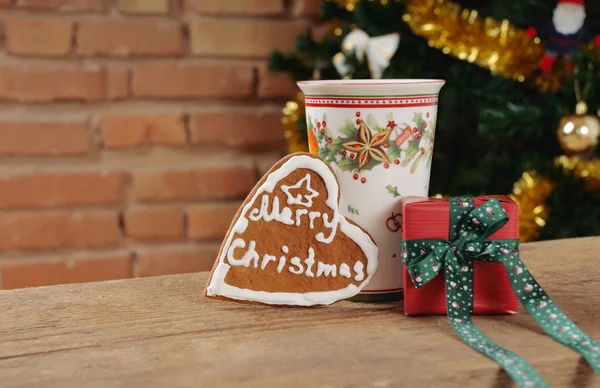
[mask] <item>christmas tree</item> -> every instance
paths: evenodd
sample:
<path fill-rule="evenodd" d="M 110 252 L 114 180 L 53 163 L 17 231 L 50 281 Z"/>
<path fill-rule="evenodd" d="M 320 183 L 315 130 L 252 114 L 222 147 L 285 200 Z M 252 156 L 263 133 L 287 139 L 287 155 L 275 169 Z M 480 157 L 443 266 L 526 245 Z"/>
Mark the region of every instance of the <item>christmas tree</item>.
<path fill-rule="evenodd" d="M 512 194 L 521 204 L 522 234 L 526 240 L 600 235 L 600 160 L 598 156 L 597 112 L 600 107 L 599 83 L 600 75 L 600 1 L 556 0 L 451 1 L 443 0 L 327 0 L 322 2 L 322 26 L 298 38 L 294 52 L 287 53 L 274 52 L 269 65 L 273 71 L 288 72 L 297 80 L 316 79 L 361 79 L 379 77 L 377 66 L 383 78 L 440 78 L 448 81 L 441 92 L 433 158 L 430 194 L 449 195 Z M 357 46 L 357 41 L 389 36 L 399 34 L 399 43 L 391 58 L 371 58 Z M 291 121 L 295 132 L 291 138 L 306 144 L 306 124 L 303 116 Z M 577 130 L 580 136 L 574 139 L 573 123 Z M 290 105 L 303 104 L 300 97 Z M 557 129 L 562 125 L 562 136 L 557 136 Z"/>

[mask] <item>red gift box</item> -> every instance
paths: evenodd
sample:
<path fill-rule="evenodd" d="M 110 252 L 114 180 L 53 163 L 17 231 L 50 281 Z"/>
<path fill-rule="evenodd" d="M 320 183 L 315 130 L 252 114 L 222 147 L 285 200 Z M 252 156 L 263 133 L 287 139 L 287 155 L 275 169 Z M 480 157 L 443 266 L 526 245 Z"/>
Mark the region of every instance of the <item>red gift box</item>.
<path fill-rule="evenodd" d="M 474 261 L 474 283 L 473 314 L 512 314 L 518 311 L 518 300 L 511 286 L 504 264 Z M 450 218 L 449 203 L 447 199 L 431 199 L 419 197 L 404 197 L 402 201 L 402 239 L 407 240 L 433 238 L 448 240 Z M 447 314 L 446 305 L 445 280 L 443 270 L 433 279 L 418 289 L 414 285 L 404 265 L 403 266 L 404 302 L 404 310 L 406 315 L 426 315 Z M 518 216 L 519 212 L 518 204 L 506 196 L 482 196 L 474 198 L 475 208 L 491 198 L 498 198 L 509 218 L 508 223 L 487 239 L 518 239 Z"/>

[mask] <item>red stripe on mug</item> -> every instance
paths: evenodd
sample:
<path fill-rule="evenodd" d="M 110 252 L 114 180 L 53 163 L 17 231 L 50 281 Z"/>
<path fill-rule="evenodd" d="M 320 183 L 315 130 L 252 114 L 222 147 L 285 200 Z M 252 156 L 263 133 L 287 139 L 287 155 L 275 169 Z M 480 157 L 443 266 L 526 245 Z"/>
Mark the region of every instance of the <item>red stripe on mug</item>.
<path fill-rule="evenodd" d="M 312 103 L 306 102 L 305 106 L 316 107 L 325 107 L 348 108 L 391 108 L 414 107 L 435 106 L 439 104 L 437 102 L 419 103 L 404 103 L 400 104 L 388 103 L 372 103 L 366 104 L 346 103 L 342 104 L 330 103 Z"/>

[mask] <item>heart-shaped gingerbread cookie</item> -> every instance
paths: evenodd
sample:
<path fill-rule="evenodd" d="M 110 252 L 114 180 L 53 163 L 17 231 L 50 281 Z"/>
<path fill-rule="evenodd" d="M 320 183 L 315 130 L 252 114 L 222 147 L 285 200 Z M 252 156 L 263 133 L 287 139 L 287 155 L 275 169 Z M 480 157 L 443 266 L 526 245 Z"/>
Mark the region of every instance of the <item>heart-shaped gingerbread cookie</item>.
<path fill-rule="evenodd" d="M 282 305 L 325 305 L 354 296 L 365 286 L 376 271 L 378 250 L 370 235 L 339 212 L 340 189 L 336 178 L 329 166 L 314 156 L 304 153 L 298 153 L 286 157 L 279 162 L 261 179 L 240 208 L 223 243 L 205 291 L 205 296 Z"/>

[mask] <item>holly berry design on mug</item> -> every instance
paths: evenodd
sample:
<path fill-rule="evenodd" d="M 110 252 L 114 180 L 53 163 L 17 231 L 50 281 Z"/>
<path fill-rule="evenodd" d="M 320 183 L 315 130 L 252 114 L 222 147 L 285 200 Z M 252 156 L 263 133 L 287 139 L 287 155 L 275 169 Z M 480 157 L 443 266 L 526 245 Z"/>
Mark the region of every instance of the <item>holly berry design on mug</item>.
<path fill-rule="evenodd" d="M 336 128 L 342 136 L 336 136 L 330 127 L 325 114 L 319 119 L 307 115 L 309 145 L 311 153 L 317 155 L 327 163 L 331 164 L 335 163 L 342 171 L 351 171 L 354 175 L 354 179 L 360 183 L 366 183 L 367 179 L 363 174 L 375 168 L 392 169 L 410 167 L 410 172 L 414 174 L 421 163 L 426 163 L 429 169 L 432 160 L 435 123 L 431 118 L 430 112 L 416 112 L 411 122 L 402 123 L 394 118 L 393 113 L 388 112 L 384 120 L 378 121 L 373 114 L 363 115 L 361 111 L 356 111 L 352 118 L 348 117 L 342 126 Z"/>

